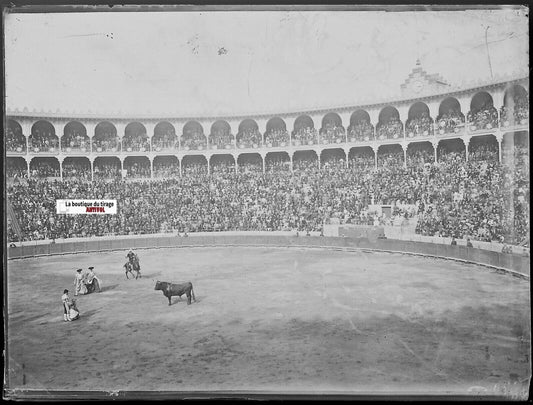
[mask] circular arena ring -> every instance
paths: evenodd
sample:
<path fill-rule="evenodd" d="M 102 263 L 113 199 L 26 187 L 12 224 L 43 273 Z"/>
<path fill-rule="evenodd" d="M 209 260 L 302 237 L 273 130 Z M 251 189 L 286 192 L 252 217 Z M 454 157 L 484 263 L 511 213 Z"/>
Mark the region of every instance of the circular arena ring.
<path fill-rule="evenodd" d="M 125 279 L 125 249 L 9 260 L 8 267 L 8 368 L 7 385 L 11 391 L 31 397 L 32 393 L 65 391 L 152 392 L 227 392 L 348 395 L 479 395 L 527 398 L 530 375 L 530 277 L 519 277 L 484 266 L 445 259 L 357 249 L 350 249 L 231 245 L 137 250 L 142 266 L 142 279 Z M 61 295 L 65 287 L 73 292 L 75 268 L 93 266 L 102 283 L 102 292 L 77 297 L 80 320 L 63 323 Z M 161 292 L 154 290 L 156 280 L 180 283 L 191 281 L 197 301 L 188 306 L 186 297 L 173 297 L 171 307 Z"/>

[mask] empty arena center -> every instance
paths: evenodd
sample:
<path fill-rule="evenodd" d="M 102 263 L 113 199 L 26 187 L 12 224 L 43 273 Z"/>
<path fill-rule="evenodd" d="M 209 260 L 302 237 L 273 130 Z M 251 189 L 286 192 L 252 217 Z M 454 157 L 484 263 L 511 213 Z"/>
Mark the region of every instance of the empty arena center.
<path fill-rule="evenodd" d="M 528 22 L 519 9 L 491 10 L 508 18 L 497 24 L 480 9 L 475 17 L 486 25 L 471 29 L 478 37 L 465 39 L 485 67 L 490 34 L 494 36 L 488 67 L 476 73 L 459 61 L 445 62 L 419 50 L 428 44 L 418 37 L 404 69 L 396 66 L 392 52 L 387 70 L 405 70 L 394 85 L 382 78 L 391 92 L 370 91 L 364 97 L 357 94 L 358 87 L 373 79 L 371 71 L 354 77 L 355 85 L 337 102 L 324 90 L 336 76 L 312 65 L 313 97 L 248 108 L 251 98 L 230 101 L 224 113 L 193 106 L 176 94 L 176 108 L 160 111 L 151 93 L 133 103 L 152 106 L 149 111 L 102 111 L 85 99 L 83 77 L 79 89 L 57 83 L 48 90 L 73 96 L 80 105 L 13 104 L 10 97 L 18 91 L 16 79 L 6 89 L 8 103 L 4 124 L 7 258 L 5 268 L 7 335 L 5 395 L 12 398 L 39 398 L 51 394 L 66 398 L 82 391 L 87 398 L 168 393 L 339 395 L 527 397 L 531 374 L 530 288 L 529 77 L 527 65 L 498 54 L 500 38 L 517 41 Z M 190 32 L 183 42 L 191 59 L 205 56 L 200 63 L 240 63 L 239 41 L 200 40 Z M 330 27 L 335 17 L 297 17 L 290 10 L 273 15 L 276 24 L 296 24 L 298 35 L 306 37 L 306 29 Z M 23 37 L 6 31 L 6 78 L 24 63 L 11 39 Z M 220 79 L 197 74 L 188 80 L 208 83 L 193 90 L 208 103 Z M 370 47 L 375 53 L 395 36 L 379 28 Z M 283 87 L 259 78 L 266 93 L 288 97 Z M 468 21 L 438 11 L 430 15 L 445 25 Z M 115 45 L 94 45 L 95 59 L 102 58 L 101 48 L 119 52 Z M 417 13 L 417 33 L 424 31 L 424 12 Z M 68 38 L 59 28 L 46 42 Z M 461 49 L 450 34 L 449 46 Z M 19 25 L 8 17 L 7 28 Z M 111 33 L 120 42 L 120 28 Z M 171 59 L 160 53 L 162 65 Z M 349 22 L 351 13 L 339 12 Z M 80 28 L 78 37 L 89 41 Z M 213 24 L 206 32 L 218 33 Z"/>

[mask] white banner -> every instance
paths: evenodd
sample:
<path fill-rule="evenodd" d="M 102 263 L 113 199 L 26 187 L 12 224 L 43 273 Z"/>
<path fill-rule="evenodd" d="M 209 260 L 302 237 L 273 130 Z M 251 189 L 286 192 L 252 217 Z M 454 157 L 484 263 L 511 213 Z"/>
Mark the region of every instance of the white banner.
<path fill-rule="evenodd" d="M 56 213 L 59 214 L 117 214 L 117 200 L 91 200 L 69 199 L 67 200 L 56 200 Z"/>

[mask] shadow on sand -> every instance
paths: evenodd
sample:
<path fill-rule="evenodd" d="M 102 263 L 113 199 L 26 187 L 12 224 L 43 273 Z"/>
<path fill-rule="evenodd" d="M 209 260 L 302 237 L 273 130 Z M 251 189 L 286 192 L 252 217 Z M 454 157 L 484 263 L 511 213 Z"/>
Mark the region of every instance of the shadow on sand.
<path fill-rule="evenodd" d="M 114 285 L 104 286 L 101 288 L 101 292 L 104 292 L 109 291 L 114 289 L 119 285 L 117 284 L 112 284 Z M 98 294 L 97 292 L 96 294 Z"/>

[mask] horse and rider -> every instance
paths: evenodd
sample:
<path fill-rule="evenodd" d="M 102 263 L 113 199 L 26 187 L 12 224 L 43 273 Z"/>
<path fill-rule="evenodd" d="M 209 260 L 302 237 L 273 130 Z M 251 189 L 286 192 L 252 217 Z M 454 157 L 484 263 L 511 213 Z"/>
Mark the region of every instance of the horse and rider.
<path fill-rule="evenodd" d="M 135 279 L 140 278 L 141 276 L 141 271 L 139 259 L 136 253 L 135 254 L 131 248 L 128 252 L 126 256 L 128 260 L 124 265 L 123 267 L 125 268 L 126 274 L 127 279 L 129 279 L 128 273 L 131 273 L 133 278 L 133 273 L 135 270 L 136 274 Z"/>

